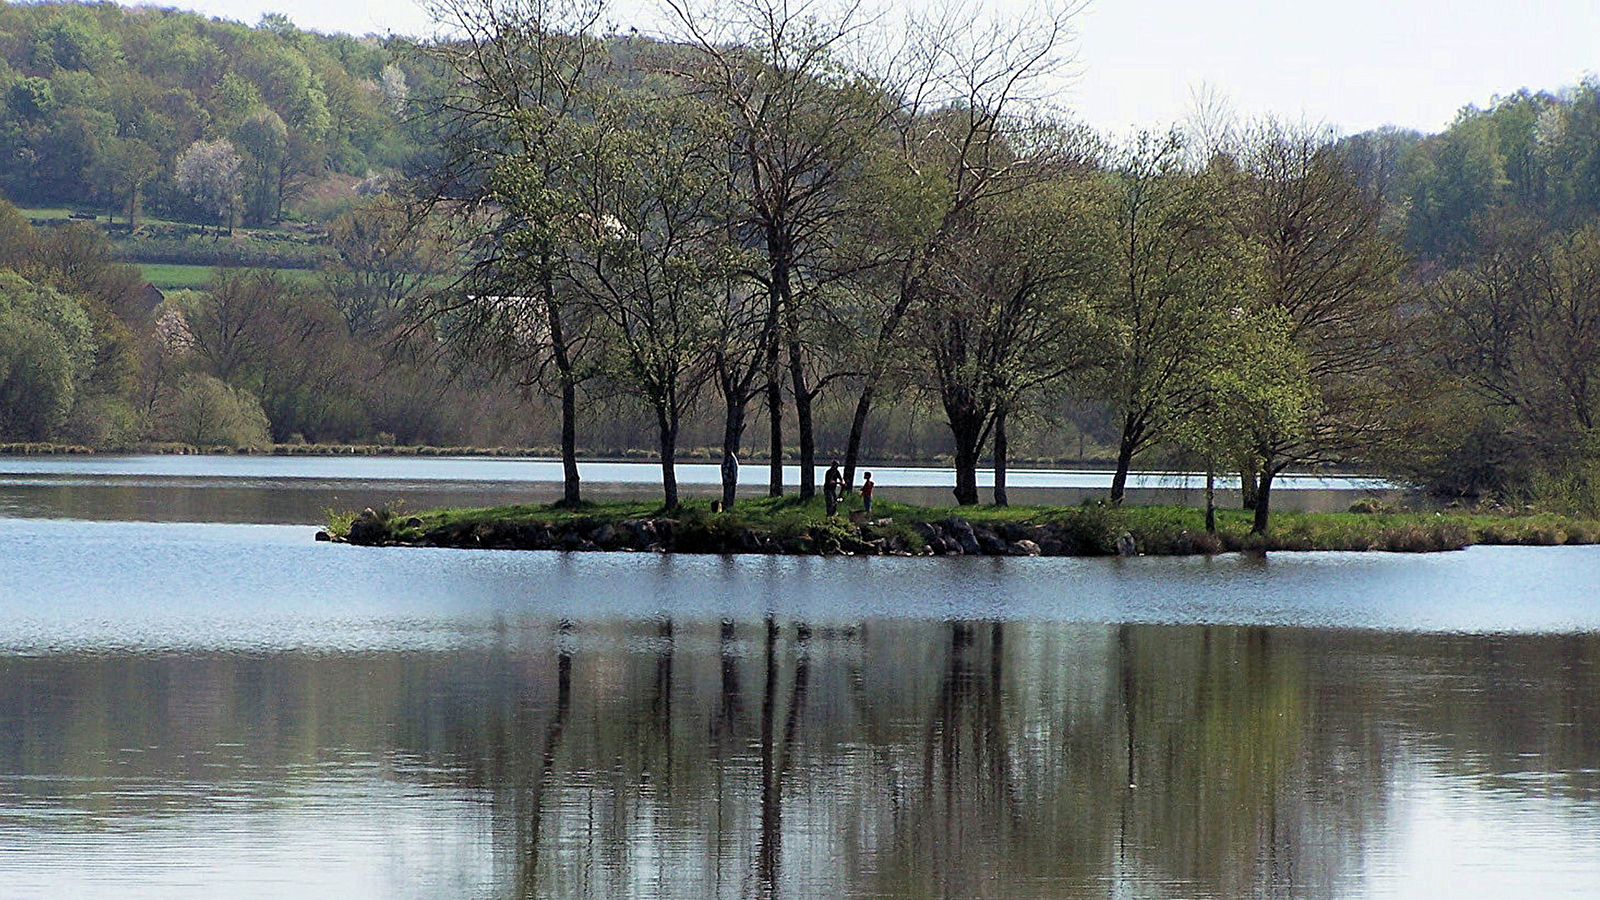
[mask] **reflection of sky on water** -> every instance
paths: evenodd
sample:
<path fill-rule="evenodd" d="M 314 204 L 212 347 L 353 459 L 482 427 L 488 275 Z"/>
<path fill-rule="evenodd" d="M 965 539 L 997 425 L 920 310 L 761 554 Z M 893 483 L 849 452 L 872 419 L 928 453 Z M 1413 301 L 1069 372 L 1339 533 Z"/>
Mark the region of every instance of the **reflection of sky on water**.
<path fill-rule="evenodd" d="M 328 509 L 349 510 L 398 504 L 406 510 L 552 502 L 561 498 L 560 465 L 554 461 L 483 457 L 445 458 L 218 456 L 146 456 L 0 457 L 0 517 L 38 517 L 133 521 L 313 524 L 326 521 Z M 1009 478 L 1013 503 L 1071 505 L 1106 496 L 1111 476 L 1103 472 L 1021 471 Z M 581 463 L 586 497 L 599 500 L 660 501 L 660 468 L 653 463 Z M 1280 510 L 1337 510 L 1347 508 L 1356 492 L 1389 493 L 1382 484 L 1366 479 L 1287 476 L 1274 504 Z M 951 506 L 953 477 L 947 469 L 881 467 L 873 471 L 880 499 L 934 506 Z M 1204 500 L 1200 476 L 1136 475 L 1130 482 L 1131 502 L 1199 505 Z M 680 488 L 685 497 L 709 497 L 719 494 L 717 466 L 685 463 L 679 467 Z M 748 496 L 766 495 L 766 468 L 752 464 L 741 469 L 741 492 Z M 1225 478 L 1217 500 L 1224 506 L 1238 503 Z M 799 473 L 791 466 L 786 477 L 792 486 Z M 986 474 L 979 483 L 988 488 L 993 480 Z"/>
<path fill-rule="evenodd" d="M 1600 547 L 1480 547 L 1449 554 L 1311 553 L 1180 558 L 839 558 L 377 549 L 313 543 L 311 528 L 288 526 L 167 524 L 12 519 L 0 525 L 0 646 L 15 651 L 95 647 L 354 649 L 447 647 L 493 639 L 497 623 L 553 615 L 587 619 L 647 619 L 664 614 L 709 618 L 748 616 L 773 604 L 785 613 L 820 622 L 851 622 L 861 617 L 1064 622 L 1258 625 L 1476 633 L 1600 632 L 1600 602 L 1593 591 Z"/>
<path fill-rule="evenodd" d="M 151 484 L 150 479 L 188 478 L 265 480 L 294 478 L 327 481 L 361 481 L 378 480 L 404 482 L 456 481 L 561 483 L 562 469 L 559 460 L 527 458 L 477 457 L 426 458 L 369 456 L 351 457 L 235 455 L 231 456 L 187 455 L 85 456 L 0 457 L 0 484 L 26 483 L 15 476 L 135 479 L 118 483 Z M 1019 488 L 1110 488 L 1110 471 L 1010 469 L 1007 484 Z M 660 484 L 659 463 L 585 461 L 579 463 L 580 477 L 586 482 L 601 484 Z M 945 487 L 953 483 L 952 470 L 932 467 L 879 466 L 866 464 L 876 483 L 885 487 Z M 1287 490 L 1381 490 L 1390 486 L 1378 479 L 1291 473 L 1279 477 L 1274 486 Z M 1176 473 L 1132 473 L 1129 486 L 1144 489 L 1196 489 L 1203 486 L 1203 475 Z M 679 483 L 694 485 L 720 484 L 720 468 L 714 463 L 679 463 L 676 468 Z M 751 461 L 740 468 L 740 485 L 767 485 L 768 471 L 766 465 Z M 993 471 L 980 469 L 979 486 L 993 487 Z M 785 466 L 785 480 L 792 485 L 798 482 L 799 467 Z M 1218 478 L 1219 489 L 1236 489 L 1237 478 Z"/>
<path fill-rule="evenodd" d="M 138 810 L 146 787 L 113 779 L 78 785 L 67 782 L 28 785 L 30 794 L 48 790 L 80 791 L 85 806 L 100 806 L 101 812 L 64 812 L 41 803 L 19 809 L 11 804 L 9 779 L 0 775 L 0 870 L 5 880 L 4 896 L 16 900 L 26 898 L 213 897 L 234 900 L 289 900 L 299 898 L 493 897 L 496 875 L 484 804 L 471 791 L 395 781 L 378 772 L 331 768 L 319 777 L 275 782 L 222 786 L 212 783 L 159 785 L 184 807 L 172 813 L 116 815 L 115 808 L 123 802 Z"/>
<path fill-rule="evenodd" d="M 1436 762 L 1425 757 L 1410 759 L 1396 767 L 1389 795 L 1390 809 L 1382 838 L 1369 844 L 1358 883 L 1351 885 L 1349 896 L 1419 900 L 1467 898 L 1529 898 L 1592 897 L 1600 895 L 1600 809 L 1592 802 L 1581 802 L 1539 791 L 1489 790 L 1477 779 L 1439 771 Z M 1530 860 L 1542 861 L 1538 866 L 1525 864 Z"/>

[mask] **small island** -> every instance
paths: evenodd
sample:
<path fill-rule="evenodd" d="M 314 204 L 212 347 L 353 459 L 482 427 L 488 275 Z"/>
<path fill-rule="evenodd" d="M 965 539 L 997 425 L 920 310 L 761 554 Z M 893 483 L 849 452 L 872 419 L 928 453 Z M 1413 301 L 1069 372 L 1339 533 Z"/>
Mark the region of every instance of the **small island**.
<path fill-rule="evenodd" d="M 1473 511 L 1401 512 L 1371 501 L 1358 501 L 1350 512 L 1281 512 L 1269 534 L 1251 534 L 1252 514 L 1241 510 L 1218 510 L 1215 533 L 1206 531 L 1202 509 L 1177 506 L 1006 506 L 929 507 L 879 502 L 871 518 L 864 516 L 855 497 L 848 497 L 838 516 L 826 516 L 821 500 L 790 497 L 740 500 L 733 509 L 722 511 L 711 501 L 691 500 L 672 510 L 651 502 L 584 503 L 573 507 L 536 504 L 487 508 L 430 510 L 412 515 L 393 508 L 332 515 L 318 539 L 358 545 L 482 549 L 794 555 L 935 556 L 1028 556 L 1207 555 L 1228 552 L 1307 551 L 1311 550 L 1421 552 L 1457 550 L 1473 545 L 1551 545 L 1600 543 L 1600 521 L 1555 515 Z"/>

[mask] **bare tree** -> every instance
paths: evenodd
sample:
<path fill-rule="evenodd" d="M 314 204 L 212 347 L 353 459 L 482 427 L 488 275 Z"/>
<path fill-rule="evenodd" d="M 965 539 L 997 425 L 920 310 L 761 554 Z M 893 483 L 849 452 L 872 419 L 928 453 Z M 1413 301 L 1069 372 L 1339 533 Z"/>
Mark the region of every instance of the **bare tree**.
<path fill-rule="evenodd" d="M 976 469 L 981 449 L 991 435 L 995 438 L 996 504 L 1005 504 L 1006 421 L 1029 394 L 1087 366 L 1093 342 L 1089 298 L 1095 267 L 1081 191 L 1071 178 L 1036 185 L 1027 197 L 1017 196 L 979 206 L 963 236 L 946 244 L 941 264 L 927 274 L 927 305 L 910 332 L 920 363 L 930 370 L 955 443 L 955 498 L 962 506 L 978 503 Z"/>
<path fill-rule="evenodd" d="M 357 204 L 328 225 L 327 241 L 337 257 L 321 271 L 321 280 L 334 306 L 343 314 L 351 335 L 373 336 L 382 333 L 434 282 L 446 276 L 457 259 L 450 246 L 453 235 L 447 225 L 436 218 L 414 217 L 404 198 L 387 192 Z"/>
<path fill-rule="evenodd" d="M 1454 450 L 1433 467 L 1486 471 L 1479 477 L 1502 489 L 1526 489 L 1530 470 L 1512 462 L 1523 458 L 1548 471 L 1562 472 L 1593 458 L 1594 436 L 1600 421 L 1600 230 L 1591 227 L 1560 237 L 1540 233 L 1533 222 L 1494 221 L 1486 223 L 1479 258 L 1430 284 L 1426 292 L 1432 360 L 1460 385 L 1480 409 L 1465 417 L 1497 432 L 1495 444 L 1509 445 L 1502 459 L 1478 442 L 1476 459 L 1465 465 Z M 1414 458 L 1408 467 L 1436 483 L 1441 476 Z M 1454 470 L 1449 474 L 1469 490 L 1484 487 Z"/>
<path fill-rule="evenodd" d="M 589 373 L 583 363 L 587 335 L 577 293 L 570 289 L 566 268 L 573 245 L 575 210 L 566 179 L 572 129 L 586 103 L 585 92 L 605 59 L 605 49 L 595 34 L 603 12 L 603 0 L 437 0 L 429 10 L 449 35 L 427 49 L 454 76 L 443 94 L 425 101 L 445 147 L 442 159 L 428 171 L 421 187 L 424 213 L 444 209 L 482 225 L 481 234 L 470 250 L 474 262 L 449 290 L 437 292 L 417 308 L 414 325 L 436 327 L 455 349 L 524 383 L 541 385 L 560 398 L 565 503 L 581 502 L 576 453 L 577 391 Z"/>
<path fill-rule="evenodd" d="M 656 417 L 665 506 L 670 509 L 679 505 L 674 459 L 682 418 L 693 406 L 710 370 L 717 309 L 736 258 L 724 241 L 722 206 L 724 134 L 697 103 L 641 90 L 599 105 L 593 125 L 586 127 L 573 168 L 582 210 L 580 247 L 573 264 L 575 284 L 587 295 L 594 314 L 607 322 L 622 390 L 644 400 Z"/>
<path fill-rule="evenodd" d="M 888 215 L 912 220 L 875 223 L 879 245 L 873 279 L 881 309 L 853 412 L 845 457 L 845 483 L 853 486 L 865 426 L 909 313 L 928 299 L 930 274 L 965 236 L 981 206 L 1050 177 L 1057 170 L 1028 151 L 1028 133 L 1040 133 L 1039 120 L 1048 120 L 1046 102 L 1072 62 L 1071 25 L 1081 3 L 1032 5 L 1023 16 L 1002 16 L 973 4 L 954 4 L 907 22 L 907 42 L 879 79 L 898 101 L 893 149 L 895 189 L 903 200 L 881 207 Z"/>
<path fill-rule="evenodd" d="M 1227 206 L 1260 271 L 1260 309 L 1281 311 L 1287 320 L 1290 339 L 1304 353 L 1319 415 L 1303 429 L 1263 431 L 1256 445 L 1259 468 L 1255 497 L 1254 531 L 1264 534 L 1269 524 L 1272 479 L 1290 465 L 1338 462 L 1358 456 L 1390 429 L 1391 383 L 1387 377 L 1399 353 L 1401 252 L 1379 229 L 1380 204 L 1347 166 L 1328 135 L 1297 133 L 1268 125 L 1250 135 L 1240 155 L 1235 199 Z"/>
<path fill-rule="evenodd" d="M 790 3 L 785 0 L 738 0 L 713 6 L 694 6 L 687 0 L 667 0 L 685 40 L 698 50 L 698 59 L 681 73 L 701 95 L 725 109 L 738 151 L 736 189 L 742 208 L 739 216 L 764 254 L 750 274 L 766 289 L 775 324 L 766 353 L 768 406 L 773 440 L 771 490 L 782 493 L 781 395 L 778 386 L 780 356 L 785 359 L 798 428 L 801 497 L 815 493 L 814 399 L 828 380 L 817 378 L 818 349 L 812 339 L 821 290 L 843 267 L 833 244 L 841 221 L 858 213 L 860 194 L 853 189 L 893 110 L 877 84 L 845 59 L 847 43 L 861 32 L 866 21 L 855 4 L 830 9 L 819 2 Z"/>

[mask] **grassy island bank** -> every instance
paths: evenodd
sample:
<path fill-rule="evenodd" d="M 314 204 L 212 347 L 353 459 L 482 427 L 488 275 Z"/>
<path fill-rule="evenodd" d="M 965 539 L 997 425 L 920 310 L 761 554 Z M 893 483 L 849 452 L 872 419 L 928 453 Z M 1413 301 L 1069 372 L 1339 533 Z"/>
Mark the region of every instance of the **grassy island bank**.
<path fill-rule="evenodd" d="M 330 515 L 329 528 L 317 538 L 367 546 L 818 555 L 941 555 L 1088 556 L 1121 554 L 1184 555 L 1235 551 L 1328 550 L 1419 552 L 1455 550 L 1476 544 L 1558 545 L 1600 543 L 1600 521 L 1549 515 L 1390 512 L 1278 513 L 1273 531 L 1264 536 L 1250 534 L 1251 514 L 1239 510 L 1218 511 L 1216 534 L 1206 533 L 1202 509 L 1168 506 L 924 507 L 893 503 L 876 503 L 871 518 L 861 515 L 858 498 L 846 498 L 837 517 L 826 517 L 820 498 L 809 501 L 790 497 L 741 500 L 731 511 L 714 511 L 708 501 L 694 501 L 670 512 L 648 501 L 586 504 L 576 508 L 542 505 L 424 511 L 415 515 L 392 509 Z"/>

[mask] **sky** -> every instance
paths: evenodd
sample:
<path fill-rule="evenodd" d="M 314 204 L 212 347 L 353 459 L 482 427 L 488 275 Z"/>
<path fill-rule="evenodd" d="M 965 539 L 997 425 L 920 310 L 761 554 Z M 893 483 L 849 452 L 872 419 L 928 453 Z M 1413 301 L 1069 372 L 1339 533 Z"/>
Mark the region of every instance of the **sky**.
<path fill-rule="evenodd" d="M 1241 117 L 1269 116 L 1355 133 L 1386 125 L 1432 133 L 1444 129 L 1464 105 L 1483 105 L 1521 88 L 1556 91 L 1600 70 L 1600 0 L 1292 0 L 1091 0 L 1074 22 L 1077 33 L 1076 74 L 1064 86 L 1066 106 L 1095 129 L 1112 134 L 1179 124 L 1190 112 L 1197 94 L 1223 99 Z M 282 12 L 302 28 L 330 32 L 427 35 L 435 30 L 417 0 L 169 0 L 163 3 L 253 24 L 266 12 Z M 625 30 L 630 24 L 651 32 L 652 0 L 615 0 L 614 20 Z M 1022 5 L 1029 0 L 995 0 Z"/>

